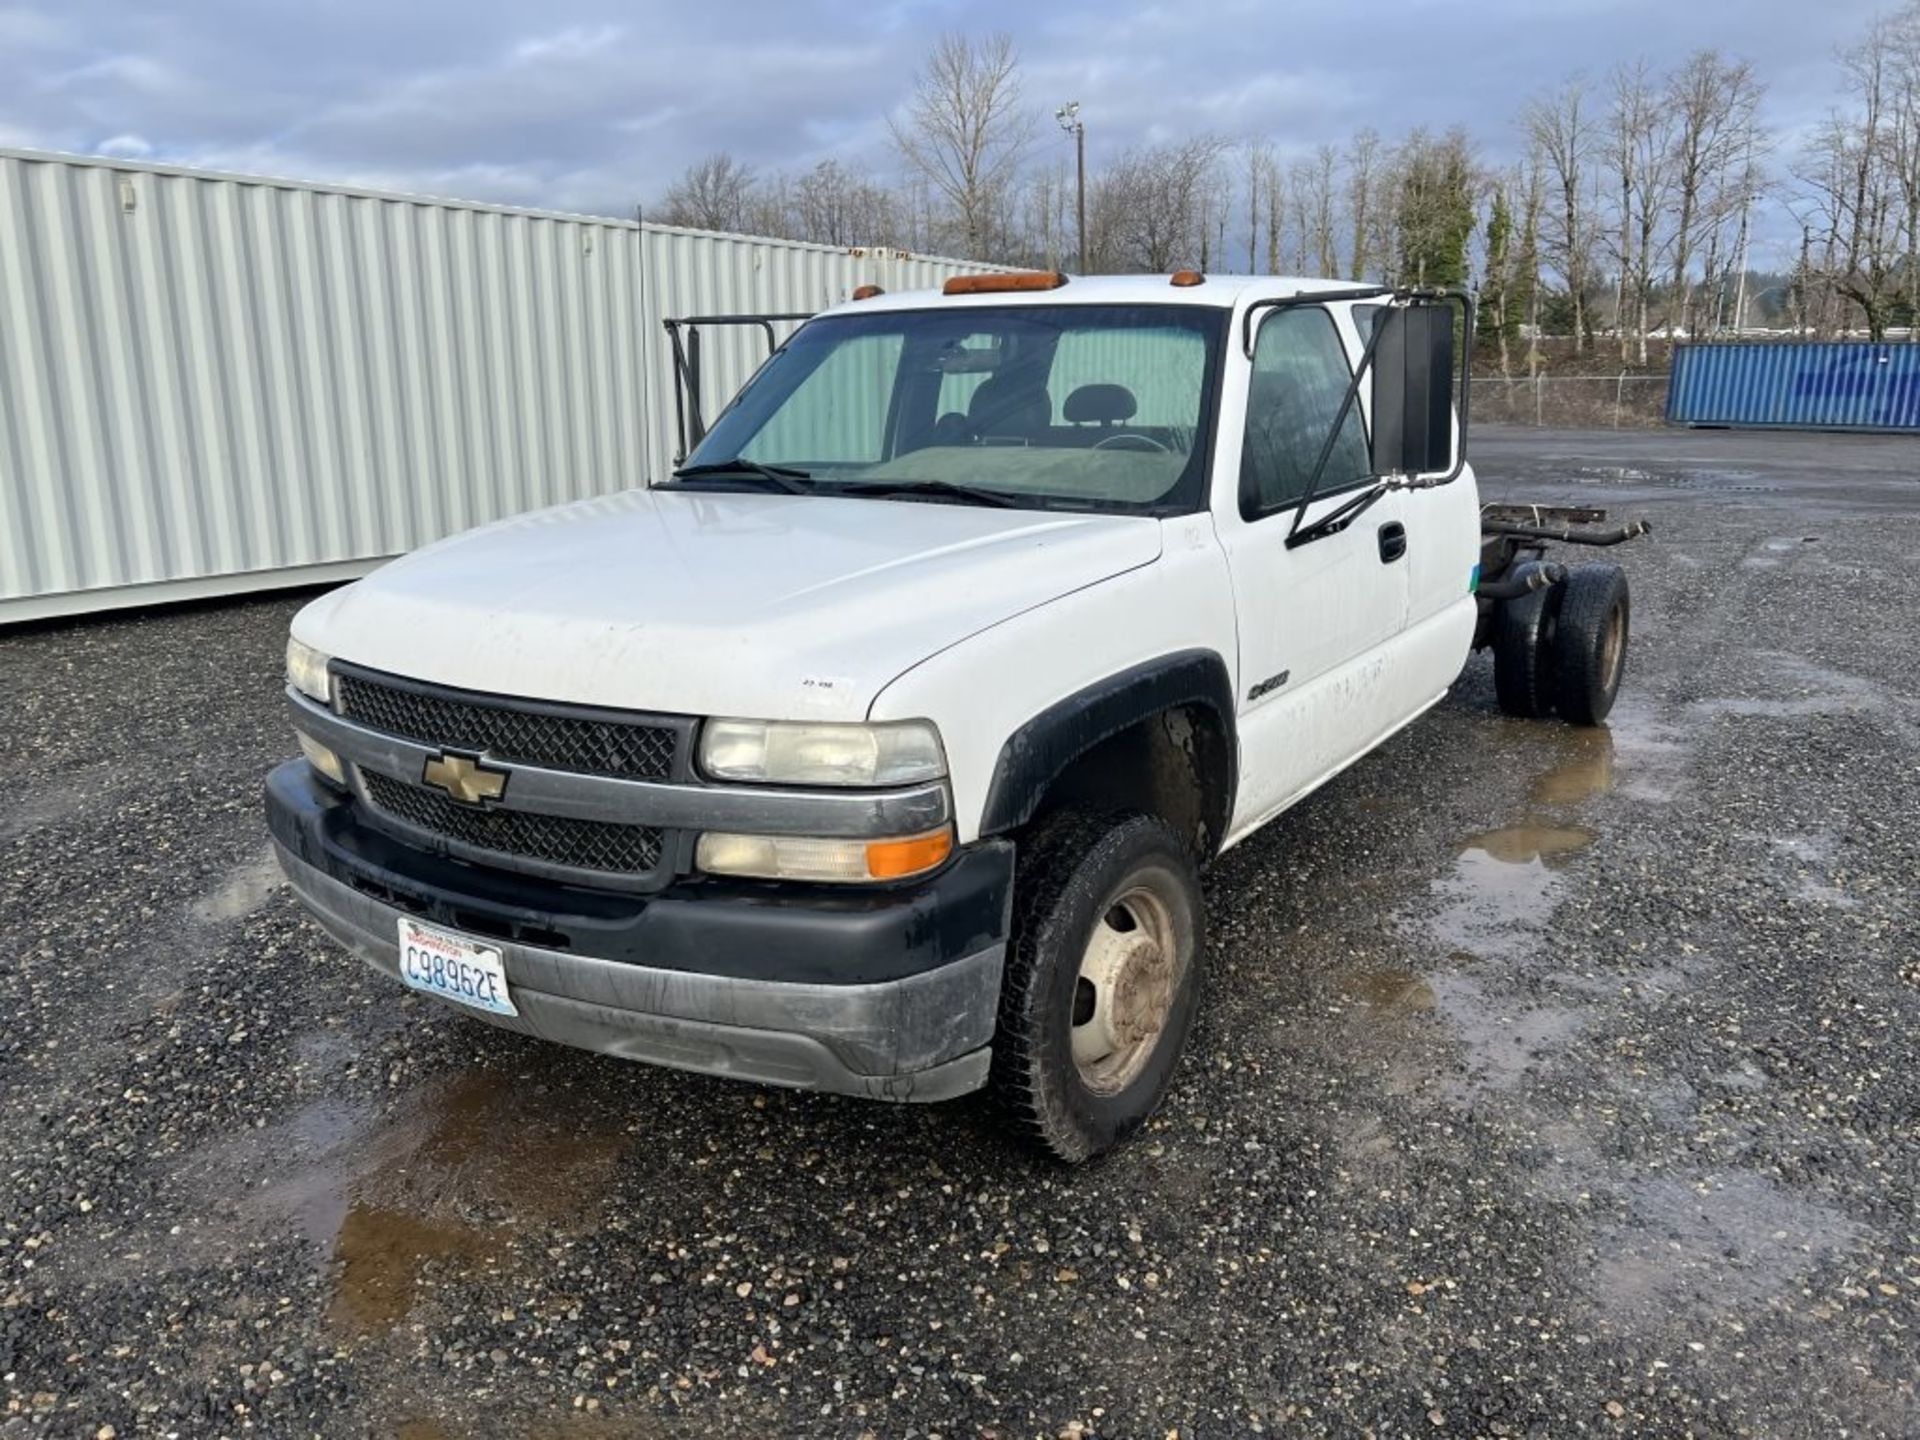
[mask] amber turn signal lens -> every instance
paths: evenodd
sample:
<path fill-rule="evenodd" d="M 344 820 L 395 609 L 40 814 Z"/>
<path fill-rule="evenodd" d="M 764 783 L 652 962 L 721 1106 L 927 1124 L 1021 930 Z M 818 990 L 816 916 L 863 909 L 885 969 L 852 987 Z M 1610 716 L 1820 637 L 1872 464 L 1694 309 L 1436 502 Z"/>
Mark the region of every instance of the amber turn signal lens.
<path fill-rule="evenodd" d="M 1068 277 L 1060 272 L 1013 272 L 1007 273 L 954 276 L 943 285 L 943 294 L 950 296 L 990 293 L 1049 290 L 1059 288 L 1067 283 Z"/>
<path fill-rule="evenodd" d="M 1170 276 L 1170 284 L 1175 287 L 1188 287 L 1197 286 L 1205 283 L 1206 278 L 1203 272 L 1189 269 L 1175 272 Z"/>
<path fill-rule="evenodd" d="M 914 837 L 871 842 L 866 847 L 867 870 L 873 879 L 899 878 L 929 870 L 943 862 L 953 850 L 953 836 L 949 828 Z"/>
<path fill-rule="evenodd" d="M 851 300 L 860 301 L 884 295 L 885 291 L 882 287 L 876 284 L 864 284 L 855 288 L 851 294 Z"/>

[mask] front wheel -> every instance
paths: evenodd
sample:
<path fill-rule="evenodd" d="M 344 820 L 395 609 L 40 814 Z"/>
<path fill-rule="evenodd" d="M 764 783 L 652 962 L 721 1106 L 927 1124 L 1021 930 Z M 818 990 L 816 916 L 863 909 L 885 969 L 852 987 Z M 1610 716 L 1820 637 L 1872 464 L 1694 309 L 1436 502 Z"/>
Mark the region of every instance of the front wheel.
<path fill-rule="evenodd" d="M 1189 848 L 1165 822 L 1142 813 L 1101 818 L 1065 811 L 1039 823 L 1022 842 L 1016 878 L 1016 914 L 994 1049 L 992 1084 L 1003 1106 L 1057 1158 L 1076 1164 L 1112 1148 L 1150 1115 L 1167 1092 L 1196 1009 L 1200 987 L 1203 904 L 1197 869 Z"/>

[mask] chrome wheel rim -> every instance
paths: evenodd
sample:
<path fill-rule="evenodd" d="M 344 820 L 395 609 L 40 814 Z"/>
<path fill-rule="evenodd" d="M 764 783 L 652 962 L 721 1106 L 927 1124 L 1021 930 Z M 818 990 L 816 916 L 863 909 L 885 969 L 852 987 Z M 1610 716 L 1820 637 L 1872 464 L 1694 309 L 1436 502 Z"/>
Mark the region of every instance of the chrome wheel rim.
<path fill-rule="evenodd" d="M 1085 946 L 1074 989 L 1071 1036 L 1073 1059 L 1082 1084 L 1098 1095 L 1118 1094 L 1137 1078 L 1156 1049 L 1169 1021 L 1186 967 L 1186 958 L 1179 950 L 1171 909 L 1165 898 L 1147 883 L 1134 883 L 1119 893 L 1095 924 Z"/>

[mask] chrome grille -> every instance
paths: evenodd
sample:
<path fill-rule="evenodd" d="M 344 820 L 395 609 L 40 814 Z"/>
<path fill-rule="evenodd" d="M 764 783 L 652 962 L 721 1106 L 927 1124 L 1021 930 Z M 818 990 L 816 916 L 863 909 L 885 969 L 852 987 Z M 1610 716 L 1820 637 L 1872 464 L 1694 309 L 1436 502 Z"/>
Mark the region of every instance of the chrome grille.
<path fill-rule="evenodd" d="M 367 727 L 435 747 L 479 753 L 503 761 L 559 770 L 640 780 L 665 780 L 671 777 L 681 730 L 671 725 L 584 717 L 464 698 L 447 692 L 384 683 L 363 675 L 347 672 L 333 676 L 342 714 Z"/>
<path fill-rule="evenodd" d="M 652 826 L 598 822 L 512 810 L 467 806 L 429 791 L 363 768 L 360 779 L 375 810 L 408 827 L 436 835 L 472 849 L 496 853 L 507 859 L 530 859 L 552 866 L 637 878 L 657 870 L 663 855 L 663 832 Z"/>

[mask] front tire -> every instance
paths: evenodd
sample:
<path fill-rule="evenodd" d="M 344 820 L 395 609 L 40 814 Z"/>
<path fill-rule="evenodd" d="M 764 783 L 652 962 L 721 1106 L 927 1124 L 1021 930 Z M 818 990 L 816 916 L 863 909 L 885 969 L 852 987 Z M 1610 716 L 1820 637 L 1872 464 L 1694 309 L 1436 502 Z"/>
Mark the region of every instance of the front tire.
<path fill-rule="evenodd" d="M 1167 1092 L 1199 1000 L 1204 912 L 1197 868 L 1189 847 L 1163 820 L 1140 813 L 1101 818 L 1060 811 L 1023 837 L 1016 876 L 1014 934 L 1003 985 L 991 1083 L 998 1099 L 1022 1127 L 1059 1159 L 1077 1164 L 1109 1150 L 1145 1121 Z"/>

